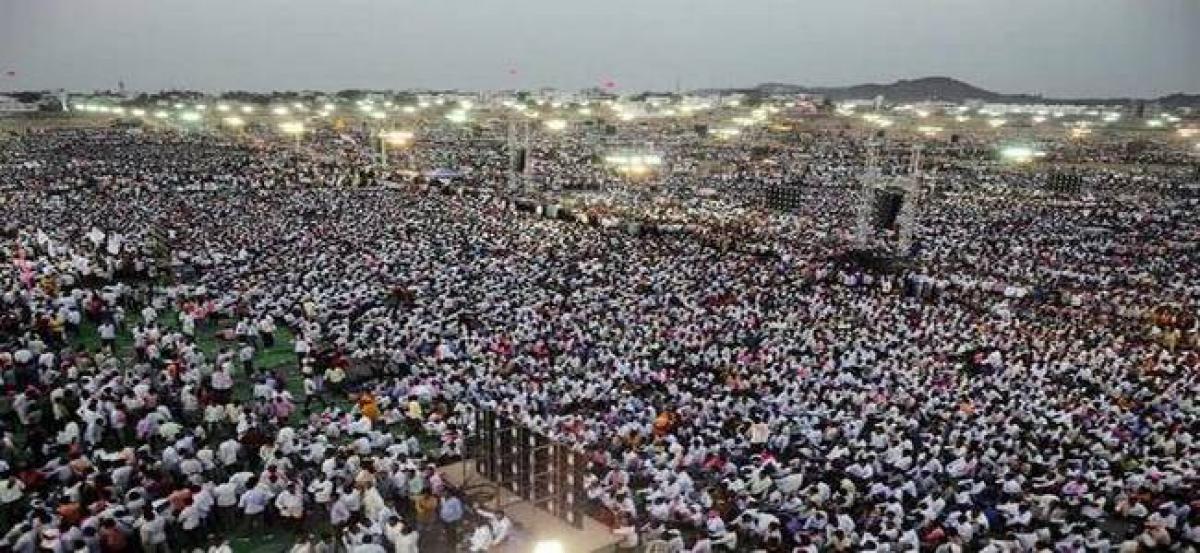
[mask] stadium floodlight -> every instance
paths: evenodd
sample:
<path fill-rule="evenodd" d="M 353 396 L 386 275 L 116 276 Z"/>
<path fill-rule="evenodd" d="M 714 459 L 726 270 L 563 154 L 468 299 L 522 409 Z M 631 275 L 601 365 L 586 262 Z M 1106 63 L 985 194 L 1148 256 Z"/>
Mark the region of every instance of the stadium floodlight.
<path fill-rule="evenodd" d="M 412 140 L 415 134 L 411 131 L 399 130 L 384 131 L 380 136 L 389 144 L 394 145 L 402 145 L 406 144 Z"/>
<path fill-rule="evenodd" d="M 1163 126 L 1163 121 L 1156 119 L 1151 120 L 1147 121 L 1147 126 L 1153 128 L 1158 128 Z"/>
<path fill-rule="evenodd" d="M 989 126 L 993 128 L 998 128 L 1005 125 L 1008 122 L 1004 119 L 1000 118 L 993 118 L 988 121 Z"/>
<path fill-rule="evenodd" d="M 567 128 L 567 121 L 560 119 L 552 119 L 545 122 L 545 126 L 548 130 L 555 131 L 561 131 Z"/>
<path fill-rule="evenodd" d="M 1031 148 L 1023 146 L 1010 146 L 1001 150 L 1001 157 L 1006 160 L 1018 163 L 1026 163 L 1030 161 L 1036 156 L 1036 152 Z"/>
<path fill-rule="evenodd" d="M 374 119 L 383 119 L 386 117 L 386 113 L 382 111 L 370 111 L 367 115 Z"/>
<path fill-rule="evenodd" d="M 922 126 L 917 128 L 918 132 L 919 132 L 928 136 L 933 136 L 943 131 L 943 128 L 938 126 Z"/>
<path fill-rule="evenodd" d="M 712 131 L 715 136 L 720 139 L 729 139 L 737 136 L 741 133 L 741 129 L 730 127 L 725 128 L 717 128 Z"/>
<path fill-rule="evenodd" d="M 254 107 L 250 105 L 245 105 L 241 107 L 241 111 L 245 114 L 250 114 L 254 112 Z"/>
<path fill-rule="evenodd" d="M 331 103 L 324 103 L 322 107 L 323 107 L 323 111 L 327 112 L 331 112 L 335 110 L 335 105 Z"/>
<path fill-rule="evenodd" d="M 115 107 L 111 108 L 111 113 L 118 115 L 124 115 L 126 110 L 122 107 Z"/>
<path fill-rule="evenodd" d="M 172 106 L 177 110 L 180 110 L 184 108 L 184 104 L 182 103 L 176 103 Z"/>
<path fill-rule="evenodd" d="M 551 540 L 550 540 L 536 542 L 531 553 L 565 553 L 565 546 L 559 541 Z"/>
<path fill-rule="evenodd" d="M 144 109 L 136 108 L 130 111 L 131 115 L 139 117 L 142 117 L 146 115 L 146 111 Z"/>
<path fill-rule="evenodd" d="M 408 105 L 410 106 L 404 106 L 402 109 L 403 112 L 407 114 L 412 114 L 416 112 L 417 108 L 414 106 Z"/>
<path fill-rule="evenodd" d="M 225 125 L 231 127 L 237 128 L 242 126 L 246 123 L 241 117 L 234 116 L 224 117 L 222 121 Z"/>
<path fill-rule="evenodd" d="M 158 118 L 159 119 L 166 119 L 169 117 L 169 113 L 167 111 L 163 110 L 159 110 L 154 113 L 154 117 Z"/>
<path fill-rule="evenodd" d="M 207 107 L 205 104 L 197 104 L 193 107 L 195 111 L 202 112 L 206 111 Z"/>
<path fill-rule="evenodd" d="M 1181 137 L 1185 138 L 1189 138 L 1196 135 L 1199 131 L 1195 128 L 1178 128 L 1178 133 Z"/>
<path fill-rule="evenodd" d="M 277 116 L 287 116 L 290 112 L 288 108 L 283 106 L 277 106 L 272 109 L 272 113 Z"/>
<path fill-rule="evenodd" d="M 227 104 L 221 103 L 216 106 L 217 111 L 218 111 L 223 113 L 228 112 L 231 110 L 231 106 Z"/>
<path fill-rule="evenodd" d="M 460 124 L 468 122 L 468 114 L 465 110 L 461 109 L 457 109 L 452 111 L 451 111 L 445 115 L 445 118 L 453 123 Z"/>
<path fill-rule="evenodd" d="M 955 117 L 956 122 L 960 123 L 964 123 L 969 121 L 971 117 L 964 115 L 959 115 Z"/>
<path fill-rule="evenodd" d="M 1033 117 L 1032 116 L 1031 120 L 1033 123 L 1038 124 L 1044 123 L 1047 119 L 1045 116 L 1038 115 Z"/>
<path fill-rule="evenodd" d="M 303 123 L 296 121 L 287 121 L 279 124 L 279 127 L 282 132 L 289 134 L 299 134 L 304 132 L 304 127 Z"/>
<path fill-rule="evenodd" d="M 201 113 L 194 111 L 188 111 L 180 113 L 179 117 L 182 121 L 191 123 L 195 122 L 200 121 L 201 117 Z"/>

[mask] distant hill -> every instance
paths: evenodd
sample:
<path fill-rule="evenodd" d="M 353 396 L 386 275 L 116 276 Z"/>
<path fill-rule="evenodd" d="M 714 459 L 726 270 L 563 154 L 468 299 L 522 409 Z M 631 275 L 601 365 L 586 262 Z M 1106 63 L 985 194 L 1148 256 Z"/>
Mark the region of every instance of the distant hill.
<path fill-rule="evenodd" d="M 740 91 L 761 94 L 818 94 L 834 101 L 854 99 L 870 99 L 880 95 L 890 102 L 943 101 L 958 102 L 969 100 L 1003 103 L 1120 104 L 1125 104 L 1140 100 L 1131 98 L 1047 98 L 1040 95 L 999 93 L 981 88 L 953 78 L 937 76 L 908 80 L 901 80 L 888 84 L 872 83 L 838 87 L 813 87 L 782 83 L 764 83 L 752 88 Z M 1144 99 L 1150 102 L 1156 102 L 1166 108 L 1195 106 L 1200 108 L 1200 95 L 1179 93 L 1159 98 Z"/>

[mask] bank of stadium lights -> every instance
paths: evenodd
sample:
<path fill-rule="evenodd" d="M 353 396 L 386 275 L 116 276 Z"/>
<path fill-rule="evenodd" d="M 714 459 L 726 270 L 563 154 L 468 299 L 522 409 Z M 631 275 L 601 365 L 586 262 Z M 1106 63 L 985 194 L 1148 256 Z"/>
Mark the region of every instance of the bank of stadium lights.
<path fill-rule="evenodd" d="M 144 109 L 136 108 L 130 111 L 131 115 L 138 117 L 143 117 L 146 115 L 146 111 Z"/>
<path fill-rule="evenodd" d="M 662 165 L 662 158 L 654 154 L 613 154 L 605 157 L 605 162 L 616 169 L 618 171 L 634 175 L 643 174 Z"/>
<path fill-rule="evenodd" d="M 414 133 L 410 131 L 400 130 L 392 130 L 381 133 L 380 135 L 388 144 L 396 146 L 404 145 L 410 142 L 414 137 Z"/>
<path fill-rule="evenodd" d="M 959 123 L 964 123 L 969 122 L 971 118 L 969 116 L 963 115 L 959 115 L 955 117 L 955 121 Z"/>
<path fill-rule="evenodd" d="M 1190 138 L 1197 135 L 1200 131 L 1195 128 L 1180 128 L 1177 132 L 1181 137 L 1186 138 Z"/>
<path fill-rule="evenodd" d="M 1035 157 L 1039 157 L 1039 153 L 1027 146 L 1010 146 L 1002 149 L 1000 153 L 1002 159 L 1010 162 L 1019 163 L 1030 163 Z"/>
<path fill-rule="evenodd" d="M 1121 114 L 1117 112 L 1107 112 L 1102 116 L 1102 120 L 1106 123 L 1114 123 L 1120 120 Z"/>
<path fill-rule="evenodd" d="M 207 106 L 204 104 L 196 104 L 193 108 L 194 110 L 199 112 L 203 112 L 207 110 Z"/>
<path fill-rule="evenodd" d="M 276 106 L 271 109 L 271 114 L 278 116 L 285 116 L 289 115 L 290 111 L 287 107 L 283 106 Z"/>
<path fill-rule="evenodd" d="M 165 119 L 169 118 L 169 114 L 167 111 L 163 110 L 159 110 L 154 113 L 154 117 L 160 119 Z"/>
<path fill-rule="evenodd" d="M 444 117 L 451 122 L 457 124 L 462 124 L 467 122 L 469 118 L 469 115 L 467 111 L 462 109 L 458 109 L 448 112 Z"/>
<path fill-rule="evenodd" d="M 578 114 L 582 116 L 591 116 L 592 114 L 592 110 L 587 107 L 583 107 L 578 109 Z"/>
<path fill-rule="evenodd" d="M 172 106 L 177 110 L 181 110 L 185 107 L 183 103 L 176 103 Z"/>
<path fill-rule="evenodd" d="M 254 111 L 254 107 L 249 105 L 245 105 L 240 108 L 240 109 L 242 113 L 247 114 L 252 114 Z"/>
<path fill-rule="evenodd" d="M 561 542 L 552 540 L 548 541 L 540 541 L 536 543 L 533 548 L 532 553 L 565 553 L 565 547 Z"/>
<path fill-rule="evenodd" d="M 241 117 L 235 116 L 227 116 L 222 119 L 222 123 L 226 126 L 233 128 L 238 128 L 243 126 L 245 122 Z"/>
<path fill-rule="evenodd" d="M 225 113 L 230 112 L 232 108 L 227 104 L 221 103 L 216 105 L 216 109 L 218 112 Z"/>
<path fill-rule="evenodd" d="M 561 119 L 550 119 L 552 120 L 547 120 L 544 124 L 547 129 L 551 131 L 561 131 L 567 128 L 567 124 L 566 120 Z"/>
<path fill-rule="evenodd" d="M 1161 128 L 1164 124 L 1162 120 L 1153 119 L 1146 122 L 1146 126 L 1153 128 Z"/>
<path fill-rule="evenodd" d="M 196 111 L 187 111 L 179 113 L 179 119 L 182 121 L 191 123 L 200 121 L 202 117 L 200 113 Z"/>
<path fill-rule="evenodd" d="M 1035 124 L 1040 124 L 1046 122 L 1047 118 L 1045 116 L 1041 115 L 1036 115 L 1031 118 L 1031 121 Z"/>
<path fill-rule="evenodd" d="M 945 129 L 939 126 L 921 126 L 917 128 L 917 131 L 926 136 L 931 137 L 935 136 L 940 133 Z"/>
<path fill-rule="evenodd" d="M 1003 126 L 1008 122 L 1004 119 L 1000 118 L 993 118 L 988 120 L 988 125 L 993 128 L 998 128 Z"/>

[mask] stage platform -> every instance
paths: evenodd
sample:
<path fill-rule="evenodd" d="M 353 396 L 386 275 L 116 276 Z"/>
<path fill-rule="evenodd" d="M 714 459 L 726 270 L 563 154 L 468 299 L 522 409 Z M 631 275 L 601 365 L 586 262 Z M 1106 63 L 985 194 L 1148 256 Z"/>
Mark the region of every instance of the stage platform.
<path fill-rule="evenodd" d="M 567 553 L 608 553 L 616 551 L 617 539 L 608 527 L 589 517 L 584 517 L 583 529 L 578 529 L 525 501 L 508 490 L 501 488 L 497 497 L 482 506 L 486 509 L 502 509 L 521 529 L 519 538 L 504 551 L 514 553 L 529 553 L 537 541 L 548 540 L 560 541 Z M 473 459 L 443 466 L 439 469 L 453 487 L 462 488 L 464 484 L 473 489 L 481 484 L 493 484 L 475 471 Z"/>

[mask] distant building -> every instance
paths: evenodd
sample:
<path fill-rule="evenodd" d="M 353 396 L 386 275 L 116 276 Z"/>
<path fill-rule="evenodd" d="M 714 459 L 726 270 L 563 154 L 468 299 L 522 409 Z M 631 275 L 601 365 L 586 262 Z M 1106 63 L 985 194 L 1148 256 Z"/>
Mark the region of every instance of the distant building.
<path fill-rule="evenodd" d="M 14 115 L 39 111 L 39 103 L 31 103 L 23 102 L 14 97 L 5 95 L 0 95 L 0 116 L 5 115 Z"/>

